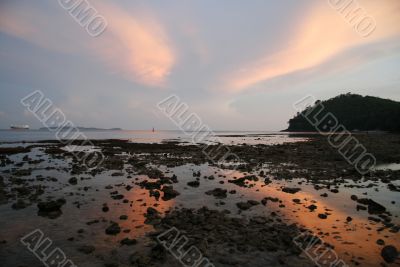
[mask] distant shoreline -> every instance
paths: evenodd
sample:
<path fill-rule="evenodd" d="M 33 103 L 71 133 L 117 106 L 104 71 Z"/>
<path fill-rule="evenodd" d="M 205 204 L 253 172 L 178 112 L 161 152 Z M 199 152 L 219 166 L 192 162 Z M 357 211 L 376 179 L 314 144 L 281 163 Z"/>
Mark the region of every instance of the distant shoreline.
<path fill-rule="evenodd" d="M 107 128 L 109 129 L 103 128 L 85 127 L 74 127 L 72 128 L 61 128 L 61 131 L 66 131 L 72 129 L 77 129 L 81 131 L 121 131 L 125 129 L 120 128 Z M 43 127 L 42 128 L 34 129 L 14 129 L 10 128 L 6 129 L 0 129 L 0 131 L 25 131 L 23 132 L 30 131 L 49 131 L 58 129 L 58 127 L 53 127 L 49 128 Z"/>

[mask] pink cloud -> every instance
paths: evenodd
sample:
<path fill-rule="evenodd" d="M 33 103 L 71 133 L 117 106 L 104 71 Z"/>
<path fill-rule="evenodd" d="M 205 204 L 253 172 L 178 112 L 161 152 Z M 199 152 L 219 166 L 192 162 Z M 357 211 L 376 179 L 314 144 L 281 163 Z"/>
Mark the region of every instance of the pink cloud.
<path fill-rule="evenodd" d="M 108 23 L 106 30 L 98 37 L 90 37 L 79 24 L 70 18 L 70 14 L 60 6 L 59 12 L 64 12 L 65 18 L 51 20 L 52 14 L 44 14 L 42 10 L 37 9 L 27 6 L 5 6 L 0 12 L 0 31 L 9 35 L 22 39 L 42 48 L 63 53 L 72 53 L 85 56 L 92 56 L 108 66 L 110 72 L 117 73 L 130 80 L 150 87 L 161 87 L 165 86 L 169 74 L 175 62 L 175 55 L 170 41 L 162 24 L 148 12 L 140 12 L 141 16 L 136 16 L 129 12 L 110 3 L 101 3 L 97 2 L 93 4 L 101 15 L 105 17 Z M 76 23 L 75 27 L 64 28 L 62 23 Z M 55 22 L 49 25 L 49 21 Z"/>
<path fill-rule="evenodd" d="M 363 37 L 355 31 L 352 25 L 341 16 L 341 14 L 332 8 L 325 2 L 314 7 L 307 13 L 303 17 L 299 22 L 293 24 L 295 28 L 295 34 L 286 42 L 290 45 L 283 46 L 279 52 L 272 54 L 261 55 L 258 59 L 242 64 L 240 69 L 232 71 L 224 75 L 221 87 L 233 92 L 236 92 L 248 89 L 252 86 L 279 76 L 289 74 L 301 70 L 317 67 L 335 57 L 350 48 L 355 47 L 369 43 L 380 41 L 391 37 L 400 35 L 400 24 L 398 20 L 400 13 L 400 2 L 395 0 L 386 0 L 385 3 L 374 1 L 365 1 L 361 2 L 362 6 L 369 15 L 377 21 L 377 27 L 368 37 Z"/>
<path fill-rule="evenodd" d="M 142 13 L 141 17 L 134 16 L 127 11 L 110 4 L 96 4 L 100 11 L 109 23 L 104 34 L 99 38 L 92 41 L 92 47 L 97 55 L 126 77 L 136 82 L 153 87 L 164 87 L 175 61 L 175 55 L 170 41 L 162 24 L 153 17 L 147 13 Z"/>

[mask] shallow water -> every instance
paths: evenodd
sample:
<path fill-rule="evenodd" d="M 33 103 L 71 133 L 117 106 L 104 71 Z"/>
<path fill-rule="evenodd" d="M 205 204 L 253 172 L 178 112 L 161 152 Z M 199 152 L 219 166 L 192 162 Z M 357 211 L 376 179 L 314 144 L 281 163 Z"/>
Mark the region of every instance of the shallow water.
<path fill-rule="evenodd" d="M 389 164 L 382 164 L 375 166 L 374 170 L 391 170 L 395 171 L 400 170 L 400 163 L 393 163 Z"/>
<path fill-rule="evenodd" d="M 204 139 L 200 139 L 194 132 L 186 134 L 181 131 L 170 131 L 164 130 L 152 132 L 153 131 L 133 130 L 94 130 L 90 131 L 81 131 L 86 138 L 91 140 L 96 139 L 123 139 L 138 143 L 158 143 L 170 140 L 191 143 L 195 140 L 197 144 L 198 138 L 203 143 L 214 142 L 218 142 L 226 144 L 240 144 L 244 143 L 251 144 L 279 144 L 289 142 L 306 141 L 306 138 L 298 137 L 294 137 L 300 133 L 263 132 L 253 131 L 246 132 L 242 131 L 218 131 Z M 0 130 L 0 142 L 15 142 L 30 141 L 53 140 L 57 140 L 55 132 L 43 130 L 30 130 L 26 131 L 16 130 Z"/>
<path fill-rule="evenodd" d="M 77 185 L 69 185 L 67 181 L 70 177 L 68 162 L 50 157 L 43 153 L 43 148 L 34 148 L 28 155 L 33 159 L 45 158 L 45 161 L 34 165 L 25 164 L 19 169 L 34 168 L 30 177 L 35 179 L 38 174 L 44 177 L 55 177 L 58 181 L 36 181 L 32 182 L 47 186 L 46 195 L 41 196 L 65 197 L 67 204 L 62 208 L 63 214 L 54 220 L 38 216 L 36 204 L 21 210 L 13 210 L 10 203 L 0 206 L 0 240 L 7 240 L 7 247 L 0 245 L 0 258 L 5 266 L 14 266 L 16 262 L 30 266 L 40 266 L 40 262 L 19 242 L 20 238 L 35 229 L 40 229 L 79 266 L 103 266 L 103 259 L 112 253 L 125 260 L 134 250 L 139 250 L 149 242 L 145 234 L 153 230 L 152 226 L 144 224 L 146 208 L 151 206 L 162 212 L 174 207 L 200 208 L 206 206 L 212 209 L 229 210 L 232 216 L 242 216 L 246 217 L 257 215 L 271 216 L 271 212 L 277 213 L 284 222 L 298 224 L 312 231 L 326 242 L 334 246 L 334 250 L 349 266 L 356 266 L 355 261 L 364 266 L 379 266 L 382 261 L 380 254 L 382 247 L 375 242 L 380 238 L 388 244 L 400 247 L 399 233 L 392 232 L 380 222 L 374 222 L 368 219 L 371 215 L 366 211 L 356 211 L 357 202 L 350 200 L 350 195 L 356 195 L 360 198 L 370 198 L 386 207 L 391 214 L 392 223 L 400 225 L 400 196 L 398 192 L 390 191 L 384 183 L 376 182 L 370 187 L 371 181 L 346 181 L 338 186 L 339 193 L 333 193 L 326 189 L 315 190 L 314 184 L 302 178 L 287 180 L 277 180 L 272 174 L 268 174 L 272 182 L 266 186 L 263 178 L 259 177 L 259 181 L 251 182 L 249 187 L 240 187 L 227 181 L 249 174 L 258 174 L 262 169 L 267 173 L 272 169 L 267 165 L 253 173 L 230 172 L 204 164 L 200 165 L 189 164 L 172 168 L 156 166 L 168 176 L 177 175 L 179 182 L 173 186 L 181 195 L 169 201 L 158 200 L 149 196 L 149 192 L 134 184 L 149 178 L 142 175 L 134 175 L 128 179 L 129 166 L 125 168 L 122 176 L 110 176 L 116 171 L 108 171 L 92 177 L 86 175 L 75 175 L 79 181 Z M 250 200 L 260 201 L 266 197 L 277 197 L 281 201 L 274 203 L 270 201 L 265 206 L 260 204 L 246 211 L 239 210 L 235 203 Z M 106 235 L 104 231 L 110 220 L 118 222 L 123 229 L 129 229 L 130 233 L 122 233 L 116 236 Z M 229 190 L 236 190 L 236 194 L 230 194 L 224 199 L 218 199 L 204 193 L 217 187 Z M 90 243 L 96 247 L 95 255 L 85 255 L 77 251 L 78 246 Z M 132 247 L 120 247 L 119 241 L 126 237 L 139 239 L 139 244 Z M 187 182 L 195 180 L 192 173 L 201 171 L 200 186 L 196 188 L 188 186 Z M 128 203 L 111 199 L 109 194 L 114 191 L 123 194 Z M 285 186 L 302 188 L 300 192 L 293 194 L 285 193 L 280 189 Z M 25 153 L 9 156 L 16 162 L 21 162 Z M 318 218 L 318 214 L 327 212 L 331 213 L 326 220 Z M 101 211 L 103 203 L 108 203 L 110 211 L 105 213 Z M 313 213 L 307 208 L 311 203 L 318 207 Z M 98 223 L 87 226 L 87 222 L 98 219 Z M 119 220 L 120 215 L 127 215 L 129 220 Z M 124 187 L 129 184 L 134 187 L 129 191 Z M 204 179 L 211 175 L 215 176 L 214 180 Z M 10 165 L 0 169 L 2 171 L 10 169 Z M 1 175 L 7 179 L 11 175 L 4 173 Z M 348 216 L 353 217 L 351 222 L 345 221 Z M 292 202 L 295 198 L 300 200 L 299 204 Z M 292 164 L 287 164 L 283 167 L 292 168 Z M 321 197 L 322 193 L 327 193 L 328 197 Z M 105 189 L 109 185 L 113 185 L 112 189 Z M 56 169 L 46 169 L 49 165 Z M 83 229 L 83 233 L 78 233 L 78 229 Z M 72 236 L 75 241 L 67 241 Z"/>

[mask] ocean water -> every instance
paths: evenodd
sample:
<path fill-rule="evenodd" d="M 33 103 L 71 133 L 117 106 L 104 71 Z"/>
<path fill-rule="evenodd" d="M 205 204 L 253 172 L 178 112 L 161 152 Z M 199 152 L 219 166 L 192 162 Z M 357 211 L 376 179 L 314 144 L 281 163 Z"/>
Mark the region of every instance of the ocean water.
<path fill-rule="evenodd" d="M 91 177 L 86 173 L 75 175 L 79 181 L 77 185 L 69 184 L 71 163 L 67 160 L 54 158 L 39 147 L 34 147 L 30 152 L 10 155 L 9 159 L 15 163 L 25 163 L 19 169 L 31 169 L 32 173 L 21 178 L 29 180 L 32 184 L 45 186 L 47 189 L 41 199 L 64 197 L 67 201 L 59 218 L 49 219 L 39 215 L 37 206 L 34 202 L 25 209 L 15 210 L 11 205 L 17 201 L 13 200 L 6 204 L 0 204 L 0 240 L 7 240 L 7 249 L 0 249 L 0 266 L 16 266 L 15 262 L 25 266 L 42 266 L 39 261 L 33 262 L 31 252 L 21 245 L 20 238 L 36 229 L 40 229 L 79 266 L 99 267 L 105 265 L 100 259 L 108 257 L 117 249 L 121 258 L 130 255 L 135 250 L 148 245 L 147 234 L 155 230 L 151 225 L 145 224 L 147 207 L 155 207 L 163 214 L 172 208 L 184 207 L 197 209 L 206 206 L 214 210 L 228 210 L 231 217 L 248 218 L 255 216 L 271 217 L 272 211 L 286 224 L 295 223 L 312 231 L 326 242 L 333 245 L 339 258 L 345 261 L 348 266 L 363 266 L 372 267 L 379 266 L 382 261 L 380 254 L 382 247 L 375 242 L 380 238 L 388 244 L 400 247 L 399 235 L 381 222 L 371 221 L 371 215 L 365 210 L 358 210 L 356 201 L 351 200 L 351 195 L 370 198 L 386 207 L 391 214 L 391 223 L 400 224 L 399 192 L 390 190 L 385 183 L 374 182 L 374 186 L 370 188 L 371 180 L 349 180 L 337 185 L 339 192 L 334 193 L 327 188 L 316 188 L 314 183 L 300 177 L 289 180 L 274 179 L 274 172 L 269 173 L 273 165 L 265 164 L 247 174 L 257 176 L 262 169 L 271 179 L 271 183 L 267 184 L 261 179 L 251 182 L 251 186 L 239 186 L 228 181 L 245 175 L 242 171 L 226 172 L 218 167 L 205 164 L 198 165 L 192 164 L 170 167 L 163 165 L 156 167 L 169 177 L 175 174 L 179 181 L 172 186 L 181 194 L 175 198 L 165 201 L 150 195 L 149 191 L 136 184 L 150 178 L 148 176 L 130 173 L 130 167 L 124 168 L 121 176 L 113 176 L 114 170 L 108 170 Z M 278 202 L 269 201 L 264 205 L 257 205 L 246 211 L 239 210 L 236 204 L 250 200 L 261 201 L 264 197 L 279 198 Z M 129 233 L 122 232 L 116 236 L 105 235 L 105 228 L 109 225 L 109 221 L 117 221 L 122 228 L 130 230 Z M 235 189 L 236 194 L 229 194 L 222 200 L 205 193 L 216 188 L 222 188 L 230 192 Z M 17 165 L 12 164 L 0 167 L 0 171 L 6 179 L 10 179 Z M 77 253 L 77 249 L 88 244 L 96 247 L 95 256 Z M 120 241 L 125 237 L 138 239 L 138 243 L 134 248 L 120 245 Z M 198 188 L 189 187 L 186 183 L 195 180 L 193 173 L 201 172 L 200 184 Z M 302 190 L 292 195 L 282 191 L 282 187 L 298 187 Z M 129 203 L 110 197 L 116 189 Z M 23 162 L 23 156 L 42 161 L 38 163 Z M 104 202 L 111 208 L 106 214 L 101 210 Z M 290 169 L 300 167 L 282 163 L 282 167 Z M 323 220 L 317 216 L 327 212 L 331 215 Z M 120 220 L 120 215 L 127 215 L 129 220 Z M 316 209 L 312 211 L 307 207 L 316 204 Z M 37 179 L 37 177 L 56 178 L 56 180 L 44 179 Z M 87 223 L 97 219 L 98 223 L 88 225 Z M 125 185 L 132 185 L 131 189 L 126 189 Z M 326 193 L 330 197 L 323 197 L 321 193 Z M 347 221 L 348 215 L 352 218 L 351 222 Z M 322 180 L 320 186 L 327 186 Z M 215 179 L 205 179 L 213 175 Z M 296 198 L 301 202 L 293 202 Z M 354 260 L 361 263 L 355 265 Z M 74 240 L 68 241 L 71 236 Z M 81 228 L 84 232 L 79 234 Z"/>
<path fill-rule="evenodd" d="M 30 266 L 41 266 L 32 264 L 32 254 L 27 250 L 22 250 L 19 238 L 36 229 L 42 229 L 79 266 L 105 266 L 100 257 L 92 257 L 75 251 L 83 244 L 91 244 L 95 246 L 97 255 L 108 255 L 118 247 L 121 255 L 128 255 L 132 253 L 131 248 L 119 246 L 120 240 L 125 237 L 139 239 L 136 247 L 147 246 L 146 234 L 154 230 L 151 226 L 144 223 L 147 207 L 157 205 L 157 210 L 164 213 L 171 208 L 183 207 L 196 209 L 206 206 L 212 209 L 231 211 L 231 216 L 240 217 L 261 216 L 270 217 L 273 212 L 279 215 L 279 219 L 288 224 L 295 223 L 316 233 L 323 241 L 333 245 L 339 258 L 351 266 L 379 266 L 382 261 L 380 254 L 382 247 L 376 243 L 379 238 L 388 244 L 400 247 L 399 233 L 386 226 L 386 222 L 371 220 L 371 213 L 357 208 L 358 202 L 350 200 L 352 195 L 372 199 L 385 207 L 390 214 L 390 222 L 397 226 L 400 222 L 400 197 L 398 192 L 390 190 L 386 183 L 364 179 L 358 181 L 348 180 L 336 185 L 339 192 L 335 193 L 326 188 L 326 182 L 321 180 L 320 187 L 302 177 L 287 180 L 275 179 L 281 167 L 289 171 L 301 168 L 286 161 L 276 168 L 266 163 L 248 173 L 236 171 L 228 173 L 216 166 L 188 164 L 173 167 L 157 166 L 166 176 L 176 175 L 179 181 L 173 187 L 181 194 L 173 199 L 166 201 L 157 200 L 149 194 L 148 190 L 137 186 L 137 182 L 149 179 L 148 176 L 132 174 L 129 167 L 124 168 L 121 176 L 113 176 L 114 170 L 109 170 L 91 177 L 85 173 L 76 175 L 80 183 L 71 186 L 68 181 L 71 176 L 71 163 L 67 160 L 54 158 L 39 147 L 34 147 L 31 151 L 7 156 L 13 163 L 0 167 L 0 172 L 7 180 L 13 177 L 12 172 L 17 169 L 29 169 L 33 172 L 25 179 L 49 188 L 42 197 L 65 197 L 67 201 L 61 216 L 52 220 L 38 215 L 36 203 L 18 211 L 10 207 L 16 200 L 0 205 L 0 240 L 7 240 L 7 249 L 0 249 L 0 266 L 12 266 L 16 262 Z M 278 132 L 254 132 L 220 131 L 203 141 L 238 145 L 247 144 L 276 144 L 288 142 L 299 142 L 307 140 L 303 135 Z M 155 143 L 171 140 L 178 140 L 183 144 L 192 142 L 192 135 L 177 131 L 92 131 L 81 132 L 89 139 L 126 139 L 132 142 Z M 56 140 L 55 132 L 32 130 L 27 131 L 3 130 L 0 134 L 0 147 L 9 147 L 31 145 L 22 141 Z M 262 178 L 246 187 L 238 186 L 228 181 L 244 175 L 257 175 L 263 170 L 271 179 L 271 183 L 266 184 Z M 236 204 L 250 200 L 261 201 L 264 197 L 279 198 L 278 202 L 269 201 L 266 205 L 257 205 L 246 211 L 239 211 Z M 106 235 L 104 230 L 108 225 L 107 221 L 118 221 L 121 227 L 132 231 L 113 237 Z M 230 194 L 222 201 L 205 193 L 216 188 L 222 188 L 230 191 L 235 189 L 236 194 Z M 195 179 L 193 173 L 201 172 L 200 186 L 196 188 L 188 187 L 187 183 Z M 119 190 L 130 203 L 125 203 L 110 197 L 113 190 Z M 298 187 L 302 190 L 292 195 L 282 191 L 282 187 Z M 30 163 L 23 160 L 24 155 L 43 162 Z M 105 213 L 100 210 L 104 203 L 108 204 L 110 211 Z M 118 219 L 122 214 L 127 215 L 130 220 L 122 221 Z M 329 212 L 328 218 L 322 220 L 318 215 Z M 98 218 L 99 222 L 90 226 L 86 223 Z M 127 184 L 134 186 L 131 190 L 124 189 Z M 84 229 L 84 234 L 77 235 L 78 229 Z M 316 205 L 316 209 L 311 211 L 309 205 Z M 66 239 L 70 237 L 75 237 L 74 243 Z M 36 177 L 57 178 L 40 180 Z M 399 180 L 391 182 L 399 187 Z M 204 179 L 213 175 L 215 179 Z M 349 215 L 352 221 L 346 220 Z M 384 169 L 392 165 L 384 165 Z M 112 189 L 106 188 L 112 184 Z M 87 191 L 81 190 L 86 187 Z"/>
<path fill-rule="evenodd" d="M 194 132 L 190 133 L 186 133 L 176 130 L 147 131 L 143 130 L 84 130 L 86 131 L 79 131 L 88 139 L 123 139 L 139 143 L 159 143 L 165 141 L 178 141 L 183 143 L 216 142 L 227 144 L 276 144 L 288 142 L 306 141 L 307 139 L 302 137 L 297 133 L 288 133 L 265 131 L 217 131 L 205 138 L 200 137 L 203 133 L 196 135 Z M 57 140 L 56 132 L 44 130 L 0 130 L 0 142 L 4 143 L 11 142 L 19 142 L 28 141 L 26 142 L 49 140 Z M 204 137 L 206 134 L 204 131 Z"/>

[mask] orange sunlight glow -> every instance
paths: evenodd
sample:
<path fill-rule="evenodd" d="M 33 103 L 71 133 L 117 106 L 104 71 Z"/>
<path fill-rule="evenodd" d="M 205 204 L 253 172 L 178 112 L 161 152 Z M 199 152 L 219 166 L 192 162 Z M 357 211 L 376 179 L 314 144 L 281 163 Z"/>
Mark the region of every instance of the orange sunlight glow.
<path fill-rule="evenodd" d="M 360 2 L 360 6 L 366 10 L 367 14 L 376 20 L 377 27 L 373 33 L 367 37 L 363 37 L 357 33 L 353 27 L 334 9 L 326 3 L 311 8 L 308 14 L 305 14 L 299 23 L 294 35 L 287 42 L 289 45 L 282 47 L 282 50 L 278 53 L 261 56 L 261 60 L 245 63 L 239 71 L 235 71 L 223 76 L 223 88 L 229 91 L 236 92 L 248 89 L 251 86 L 276 77 L 317 66 L 329 60 L 349 48 L 383 40 L 400 34 L 400 2 L 395 0 L 386 0 L 384 6 L 381 2 L 373 1 L 364 1 Z"/>
<path fill-rule="evenodd" d="M 95 38 L 88 36 L 84 29 L 81 29 L 79 23 L 71 22 L 66 10 L 65 19 L 66 23 L 76 23 L 71 30 L 80 35 L 64 34 L 60 28 L 62 24 L 49 26 L 41 11 L 28 7 L 18 9 L 12 5 L 5 10 L 0 10 L 0 32 L 25 40 L 43 48 L 64 53 L 74 53 L 85 55 L 89 50 L 89 55 L 93 56 L 102 61 L 114 72 L 118 73 L 130 80 L 146 86 L 155 87 L 165 87 L 166 80 L 175 62 L 175 54 L 165 31 L 160 22 L 150 14 L 145 12 L 140 12 L 141 16 L 137 16 L 110 3 L 105 3 L 96 2 L 94 6 L 106 18 L 108 25 L 104 32 L 99 36 Z"/>
<path fill-rule="evenodd" d="M 165 82 L 175 62 L 175 56 L 165 31 L 160 23 L 148 15 L 144 18 L 137 18 L 129 14 L 130 13 L 108 3 L 104 4 L 96 3 L 96 6 L 108 21 L 108 26 L 103 36 L 99 36 L 101 40 L 93 40 L 92 43 L 98 54 L 116 69 L 129 79 L 147 86 L 157 87 L 161 87 L 165 86 Z"/>

